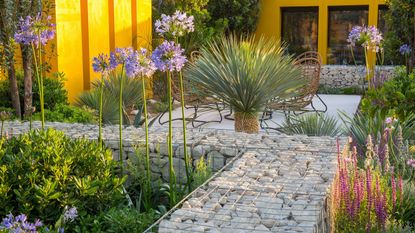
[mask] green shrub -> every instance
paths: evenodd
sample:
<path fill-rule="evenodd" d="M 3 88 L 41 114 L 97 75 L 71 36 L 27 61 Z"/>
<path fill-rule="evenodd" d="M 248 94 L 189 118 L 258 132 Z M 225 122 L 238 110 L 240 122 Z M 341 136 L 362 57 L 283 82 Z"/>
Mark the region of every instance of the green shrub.
<path fill-rule="evenodd" d="M 61 132 L 52 129 L 45 131 L 33 131 L 14 138 L 0 140 L 0 216 L 4 216 L 9 213 L 23 213 L 33 218 L 40 218 L 44 224 L 54 224 L 62 214 L 65 206 L 76 207 L 79 213 L 94 215 L 118 205 L 124 201 L 122 188 L 125 178 L 118 178 L 114 173 L 117 164 L 112 160 L 112 153 L 108 150 L 100 148 L 97 143 L 84 139 L 70 139 Z"/>
<path fill-rule="evenodd" d="M 65 89 L 64 82 L 65 78 L 63 73 L 56 73 L 51 77 L 46 77 L 44 80 L 44 91 L 45 109 L 53 109 L 56 105 L 63 104 L 68 104 L 67 90 Z M 8 79 L 0 80 L 0 107 L 5 107 L 12 108 L 12 106 L 9 89 L 10 89 Z M 23 109 L 24 93 L 24 80 L 22 71 L 17 71 L 16 75 L 18 82 L 19 92 L 21 103 Z M 37 84 L 36 79 L 34 79 L 32 88 L 33 96 L 33 105 L 37 111 L 40 111 L 40 104 Z"/>
<path fill-rule="evenodd" d="M 79 123 L 95 123 L 96 121 L 94 113 L 94 111 L 85 107 L 82 107 L 84 108 L 69 105 L 57 104 L 53 110 L 50 110 L 46 109 L 45 112 L 45 117 L 47 121 L 54 122 L 58 122 Z M 40 113 L 38 112 L 33 116 L 33 120 L 40 120 Z"/>
<path fill-rule="evenodd" d="M 367 135 L 371 135 L 372 139 L 375 141 L 379 141 L 383 134 L 386 127 L 387 127 L 385 123 L 386 117 L 382 116 L 381 112 L 376 112 L 373 117 L 363 113 L 356 114 L 353 118 L 343 113 L 340 113 L 340 117 L 345 126 L 349 126 L 345 130 L 345 134 L 352 137 L 359 151 L 365 152 Z M 403 141 L 411 140 L 415 140 L 415 114 L 411 114 L 405 121 L 393 121 L 392 126 L 396 129 L 402 128 L 402 134 L 401 136 Z M 398 138 L 399 130 L 392 130 L 392 138 Z"/>
<path fill-rule="evenodd" d="M 79 220 L 70 226 L 69 232 L 74 232 L 81 233 L 85 232 L 96 233 L 100 232 L 115 233 L 129 233 L 142 232 L 160 216 L 153 210 L 146 212 L 141 212 L 133 208 L 125 207 L 120 207 L 118 208 L 113 208 L 100 214 L 96 216 L 86 215 L 88 216 L 80 216 Z"/>
<path fill-rule="evenodd" d="M 119 120 L 119 114 L 118 110 L 119 100 L 119 83 L 120 85 L 119 77 L 111 77 L 105 80 L 103 96 L 103 123 L 118 124 Z M 123 89 L 123 123 L 126 124 L 132 124 L 129 119 L 128 114 L 133 108 L 142 105 L 142 96 L 141 81 L 137 79 L 124 78 Z M 99 92 L 97 87 L 101 84 L 97 81 L 93 83 L 93 89 L 89 91 L 83 92 L 78 98 L 75 103 L 76 106 L 81 107 L 85 106 L 96 111 L 98 114 L 99 106 Z"/>
<path fill-rule="evenodd" d="M 256 28 L 260 10 L 260 0 L 241 0 L 237 1 L 231 0 L 210 0 L 208 6 L 208 10 L 211 15 L 211 25 L 223 24 L 227 26 L 227 31 L 231 33 L 239 33 L 247 35 L 254 33 Z"/>
<path fill-rule="evenodd" d="M 415 113 L 415 69 L 411 74 L 407 74 L 405 67 L 398 67 L 396 71 L 395 77 L 391 80 L 384 83 L 384 84 L 381 88 L 368 90 L 366 97 L 362 101 L 362 111 L 369 114 L 373 117 L 376 112 L 380 111 L 382 116 L 384 117 L 389 114 L 395 114 L 399 119 L 404 121 L 410 113 Z"/>
<path fill-rule="evenodd" d="M 327 115 L 313 114 L 306 114 L 308 115 L 303 115 L 296 117 L 291 118 L 282 123 L 281 127 L 281 131 L 287 134 L 302 134 L 310 136 L 333 136 L 331 137 L 337 136 L 341 134 L 341 130 L 336 119 L 333 117 Z"/>
<path fill-rule="evenodd" d="M 336 88 L 330 87 L 326 85 L 320 85 L 318 92 L 320 94 L 335 94 L 354 95 L 360 95 L 364 94 L 364 92 L 361 87 L 357 86 L 354 86 L 342 88 Z"/>

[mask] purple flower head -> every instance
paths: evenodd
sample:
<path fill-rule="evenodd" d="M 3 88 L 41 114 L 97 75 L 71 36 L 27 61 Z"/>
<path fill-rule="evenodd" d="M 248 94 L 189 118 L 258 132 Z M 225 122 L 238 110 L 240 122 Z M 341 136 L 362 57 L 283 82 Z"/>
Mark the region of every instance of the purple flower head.
<path fill-rule="evenodd" d="M 385 124 L 392 124 L 393 122 L 393 118 L 392 117 L 388 117 L 387 119 L 386 117 Z"/>
<path fill-rule="evenodd" d="M 55 25 L 51 23 L 50 24 L 51 18 L 49 15 L 44 21 L 42 17 L 41 13 L 38 13 L 33 19 L 30 15 L 25 18 L 21 18 L 18 24 L 18 29 L 14 36 L 16 42 L 24 44 L 29 45 L 33 43 L 38 47 L 39 43 L 44 45 L 50 40 L 54 38 L 55 34 Z"/>
<path fill-rule="evenodd" d="M 187 60 L 184 54 L 184 49 L 181 48 L 180 45 L 177 45 L 173 42 L 165 41 L 155 49 L 152 55 L 152 59 L 156 67 L 161 71 L 180 71 L 183 67 L 187 61 Z"/>
<path fill-rule="evenodd" d="M 408 160 L 407 161 L 407 165 L 415 169 L 415 159 L 410 159 Z"/>
<path fill-rule="evenodd" d="M 137 76 L 144 77 L 149 77 L 153 75 L 156 69 L 156 68 L 153 61 L 149 58 L 148 52 L 145 48 L 141 48 L 139 51 L 135 51 L 130 54 L 127 59 L 125 65 L 126 73 L 128 77 L 133 77 Z"/>
<path fill-rule="evenodd" d="M 375 52 L 379 52 L 383 40 L 383 36 L 375 26 L 368 26 L 370 27 L 362 26 L 354 26 L 350 32 L 347 40 L 349 44 L 353 47 L 357 45 L 360 45 Z"/>
<path fill-rule="evenodd" d="M 38 220 L 37 220 L 33 223 L 27 222 L 27 216 L 23 214 L 14 217 L 11 213 L 4 218 L 3 219 L 0 226 L 0 230 L 6 229 L 7 231 L 5 232 L 18 233 L 35 233 L 37 232 L 37 228 L 42 226 L 42 223 Z"/>
<path fill-rule="evenodd" d="M 109 66 L 111 70 L 115 69 L 118 65 L 125 65 L 126 61 L 128 57 L 133 51 L 134 50 L 130 47 L 126 48 L 116 48 L 115 51 L 110 53 Z"/>
<path fill-rule="evenodd" d="M 187 16 L 187 14 L 183 12 L 177 11 L 172 15 L 166 15 L 162 14 L 161 19 L 162 20 L 157 20 L 155 23 L 156 31 L 160 36 L 171 39 L 183 36 L 187 33 L 195 31 L 194 30 L 194 22 L 193 24 L 194 17 L 192 16 Z"/>
<path fill-rule="evenodd" d="M 78 217 L 78 213 L 76 207 L 75 207 L 68 208 L 64 208 L 66 209 L 63 215 L 64 219 L 64 222 L 72 222 Z"/>
<path fill-rule="evenodd" d="M 399 51 L 401 54 L 402 55 L 408 55 L 410 54 L 412 50 L 411 46 L 407 44 L 402 44 L 404 45 L 400 46 Z"/>
<path fill-rule="evenodd" d="M 108 75 L 111 70 L 110 68 L 108 56 L 105 54 L 100 53 L 97 57 L 93 57 L 93 61 L 92 65 L 94 72 L 100 73 L 105 76 Z"/>

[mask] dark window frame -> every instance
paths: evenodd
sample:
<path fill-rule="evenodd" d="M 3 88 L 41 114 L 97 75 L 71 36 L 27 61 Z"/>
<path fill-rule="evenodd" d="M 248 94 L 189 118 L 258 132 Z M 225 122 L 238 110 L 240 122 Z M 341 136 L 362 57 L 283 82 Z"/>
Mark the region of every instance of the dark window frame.
<path fill-rule="evenodd" d="M 316 45 L 316 51 L 318 51 L 319 47 L 319 42 L 318 44 L 319 38 L 319 17 L 320 11 L 319 6 L 288 6 L 284 7 L 280 7 L 280 25 L 281 33 L 280 38 L 281 36 L 281 41 L 283 41 L 284 35 L 284 22 L 285 24 L 284 17 L 284 13 L 286 12 L 299 13 L 303 12 L 312 13 L 316 13 L 317 17 L 317 32 L 316 36 L 317 40 Z"/>
<path fill-rule="evenodd" d="M 330 27 L 332 26 L 330 20 L 332 13 L 332 12 L 341 11 L 365 11 L 367 12 L 367 16 L 366 21 L 368 24 L 369 20 L 369 5 L 352 5 L 348 6 L 328 6 L 327 11 L 327 39 L 326 37 L 327 43 L 327 51 L 329 51 L 331 47 L 330 38 L 332 28 Z M 329 64 L 329 54 L 326 54 L 327 58 L 327 64 Z M 344 65 L 342 64 L 335 63 L 331 65 Z"/>

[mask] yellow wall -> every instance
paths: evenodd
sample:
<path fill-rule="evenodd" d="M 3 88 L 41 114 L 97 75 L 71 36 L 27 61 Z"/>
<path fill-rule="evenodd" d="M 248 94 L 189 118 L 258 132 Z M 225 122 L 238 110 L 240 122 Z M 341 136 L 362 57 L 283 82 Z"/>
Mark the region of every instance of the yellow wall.
<path fill-rule="evenodd" d="M 149 47 L 147 41 L 151 42 L 151 0 L 55 0 L 55 11 L 57 34 L 56 44 L 57 58 L 54 69 L 65 73 L 67 78 L 66 85 L 69 95 L 70 102 L 73 102 L 81 92 L 90 88 L 91 82 L 99 78 L 99 74 L 94 73 L 92 69 L 92 58 L 96 56 L 100 53 L 107 53 L 117 47 L 125 47 L 130 46 L 137 47 L 137 44 Z"/>
<path fill-rule="evenodd" d="M 67 79 L 66 83 L 66 87 L 69 93 L 69 97 L 72 102 L 76 96 L 76 95 L 84 90 L 83 73 L 82 44 L 81 10 L 80 0 L 57 0 L 55 7 L 56 19 L 57 49 L 58 70 L 65 73 Z"/>
<path fill-rule="evenodd" d="M 364 5 L 369 6 L 369 26 L 373 25 L 377 27 L 378 10 L 378 6 L 386 4 L 384 0 L 261 0 L 261 11 L 258 26 L 256 33 L 258 35 L 263 35 L 267 37 L 272 37 L 277 39 L 281 39 L 281 7 L 308 7 L 313 6 L 319 8 L 318 43 L 318 52 L 322 55 L 323 63 L 325 64 L 327 60 L 328 32 L 328 7 L 333 6 L 360 6 Z"/>

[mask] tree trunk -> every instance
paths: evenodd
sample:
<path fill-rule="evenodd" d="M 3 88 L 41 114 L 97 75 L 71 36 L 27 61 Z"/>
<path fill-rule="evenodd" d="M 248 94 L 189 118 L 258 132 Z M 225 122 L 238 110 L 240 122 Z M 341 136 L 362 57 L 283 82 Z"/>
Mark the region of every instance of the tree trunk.
<path fill-rule="evenodd" d="M 32 61 L 32 56 L 30 50 L 31 49 L 26 46 L 21 46 L 23 64 L 24 78 L 24 116 L 29 118 L 32 113 Z"/>
<path fill-rule="evenodd" d="M 258 133 L 259 131 L 259 123 L 256 114 L 245 113 L 239 112 L 235 112 L 235 131 L 238 132 L 243 132 L 252 134 L 254 133 Z"/>
<path fill-rule="evenodd" d="M 10 88 L 10 92 L 12 103 L 13 108 L 15 109 L 15 113 L 18 118 L 21 118 L 21 109 L 20 102 L 19 93 L 16 75 L 14 65 L 12 64 L 13 65 L 9 65 L 8 72 L 9 82 Z"/>

